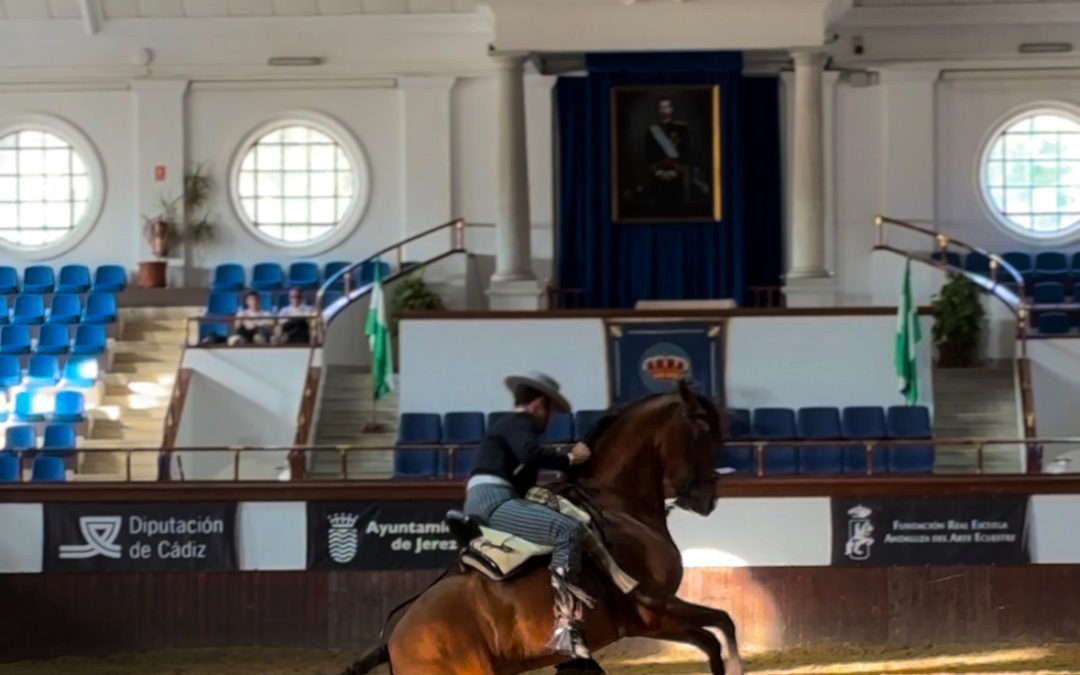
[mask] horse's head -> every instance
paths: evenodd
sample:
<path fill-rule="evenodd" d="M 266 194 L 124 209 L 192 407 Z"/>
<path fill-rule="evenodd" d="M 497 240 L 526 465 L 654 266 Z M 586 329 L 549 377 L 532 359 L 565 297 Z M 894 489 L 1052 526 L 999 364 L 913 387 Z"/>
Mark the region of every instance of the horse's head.
<path fill-rule="evenodd" d="M 716 406 L 709 398 L 694 392 L 687 380 L 679 380 L 676 392 L 678 402 L 675 415 L 670 416 L 659 437 L 660 452 L 665 468 L 665 479 L 674 487 L 676 494 L 676 505 L 703 515 L 711 513 L 715 506 L 717 477 L 714 467 L 714 449 L 721 440 L 722 432 L 721 417 Z"/>

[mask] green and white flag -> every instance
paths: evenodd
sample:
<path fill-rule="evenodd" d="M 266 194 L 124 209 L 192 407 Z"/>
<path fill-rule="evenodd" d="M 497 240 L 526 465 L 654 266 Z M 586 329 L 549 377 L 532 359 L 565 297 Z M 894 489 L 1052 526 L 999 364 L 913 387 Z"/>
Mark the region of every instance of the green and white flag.
<path fill-rule="evenodd" d="M 387 319 L 386 306 L 381 276 L 381 264 L 376 264 L 374 283 L 365 330 L 372 356 L 372 370 L 374 398 L 378 400 L 391 391 L 393 379 L 391 345 Z"/>
<path fill-rule="evenodd" d="M 906 263 L 900 300 L 898 304 L 897 325 L 895 337 L 894 354 L 895 369 L 899 382 L 899 392 L 903 394 L 908 405 L 915 405 L 919 396 L 916 351 L 918 343 L 922 338 L 917 312 L 912 298 L 910 272 L 911 263 L 909 258 Z"/>

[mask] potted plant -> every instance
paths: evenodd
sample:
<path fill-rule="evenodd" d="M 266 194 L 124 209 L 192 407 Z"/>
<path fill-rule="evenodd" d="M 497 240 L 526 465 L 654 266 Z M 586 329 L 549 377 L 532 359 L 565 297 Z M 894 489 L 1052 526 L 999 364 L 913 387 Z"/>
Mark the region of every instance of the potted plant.
<path fill-rule="evenodd" d="M 424 282 L 422 272 L 417 271 L 396 282 L 392 300 L 391 332 L 396 336 L 400 314 L 409 311 L 441 311 L 446 309 L 442 298 Z"/>
<path fill-rule="evenodd" d="M 158 214 L 144 218 L 144 234 L 156 260 L 139 262 L 138 282 L 140 287 L 158 288 L 166 286 L 167 260 L 172 257 L 178 244 L 186 241 L 196 246 L 200 246 L 212 240 L 216 233 L 215 225 L 211 221 L 206 209 L 213 187 L 213 182 L 202 165 L 196 165 L 184 175 L 184 189 L 182 194 L 175 198 L 161 198 L 161 210 Z"/>
<path fill-rule="evenodd" d="M 971 367 L 977 364 L 984 326 L 985 314 L 978 286 L 962 275 L 950 275 L 930 304 L 934 315 L 933 338 L 937 351 L 939 367 Z"/>

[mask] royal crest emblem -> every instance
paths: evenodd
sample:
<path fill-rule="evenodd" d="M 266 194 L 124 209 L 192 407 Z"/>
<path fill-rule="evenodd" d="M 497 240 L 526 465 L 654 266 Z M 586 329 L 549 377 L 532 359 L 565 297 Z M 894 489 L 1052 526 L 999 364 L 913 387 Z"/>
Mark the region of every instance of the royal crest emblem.
<path fill-rule="evenodd" d="M 689 354 L 679 346 L 668 342 L 662 342 L 652 346 L 643 353 L 641 359 L 640 372 L 641 380 L 647 390 L 656 393 L 662 393 L 670 390 L 673 383 L 684 377 L 690 377 L 692 373 L 692 364 Z"/>
<path fill-rule="evenodd" d="M 849 517 L 848 526 L 848 539 L 845 546 L 845 557 L 855 561 L 869 560 L 871 553 L 871 548 L 874 542 L 873 533 L 874 529 L 870 519 L 872 510 L 862 505 L 858 505 L 846 511 Z"/>
<path fill-rule="evenodd" d="M 328 516 L 329 525 L 328 534 L 328 548 L 331 559 L 335 562 L 341 564 L 347 564 L 354 559 L 358 551 L 359 535 L 355 526 L 359 516 L 349 513 L 336 513 Z"/>

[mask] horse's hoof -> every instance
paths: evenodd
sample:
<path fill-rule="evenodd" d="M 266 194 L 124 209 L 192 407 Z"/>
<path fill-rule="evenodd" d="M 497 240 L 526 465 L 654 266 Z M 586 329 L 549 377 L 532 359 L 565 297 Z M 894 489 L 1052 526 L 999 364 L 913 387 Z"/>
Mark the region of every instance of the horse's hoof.
<path fill-rule="evenodd" d="M 575 659 L 557 666 L 556 671 L 559 675 L 604 675 L 605 671 L 600 666 L 597 662 L 591 659 Z"/>

